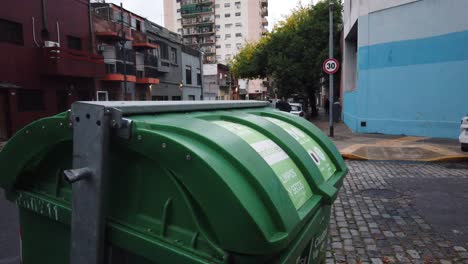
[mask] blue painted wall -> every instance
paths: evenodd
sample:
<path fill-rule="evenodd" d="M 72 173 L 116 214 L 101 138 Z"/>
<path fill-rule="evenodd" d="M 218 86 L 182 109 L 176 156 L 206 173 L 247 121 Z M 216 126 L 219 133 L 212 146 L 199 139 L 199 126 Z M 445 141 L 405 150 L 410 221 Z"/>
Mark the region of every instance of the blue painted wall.
<path fill-rule="evenodd" d="M 458 138 L 461 117 L 468 113 L 468 30 L 427 37 L 366 45 L 373 38 L 372 34 L 384 34 L 377 25 L 372 26 L 371 20 L 378 20 L 378 16 L 386 16 L 387 23 L 389 18 L 383 12 L 359 18 L 358 36 L 359 40 L 358 57 L 358 74 L 357 89 L 344 93 L 344 110 L 343 117 L 345 122 L 353 131 L 367 133 L 381 133 L 388 134 L 451 138 Z M 367 123 L 366 127 L 361 126 L 362 120 Z"/>

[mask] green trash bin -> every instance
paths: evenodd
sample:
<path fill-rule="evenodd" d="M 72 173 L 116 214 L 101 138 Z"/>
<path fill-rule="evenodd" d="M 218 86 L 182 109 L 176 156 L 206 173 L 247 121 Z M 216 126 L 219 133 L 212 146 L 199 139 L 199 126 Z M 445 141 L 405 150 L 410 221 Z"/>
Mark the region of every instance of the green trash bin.
<path fill-rule="evenodd" d="M 23 264 L 104 263 L 120 264 L 175 263 L 322 263 L 325 258 L 327 234 L 331 208 L 348 170 L 336 147 L 319 129 L 304 119 L 267 107 L 268 103 L 252 101 L 204 102 L 77 102 L 69 112 L 34 122 L 16 133 L 0 153 L 0 186 L 4 188 L 8 199 L 18 204 L 20 217 Z"/>

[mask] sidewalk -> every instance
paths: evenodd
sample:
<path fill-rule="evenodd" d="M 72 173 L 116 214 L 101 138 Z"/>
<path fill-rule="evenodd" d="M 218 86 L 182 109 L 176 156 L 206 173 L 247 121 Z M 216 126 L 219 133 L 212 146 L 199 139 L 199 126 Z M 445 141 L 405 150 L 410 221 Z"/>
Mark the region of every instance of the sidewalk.
<path fill-rule="evenodd" d="M 358 160 L 388 160 L 411 161 L 442 161 L 468 159 L 468 153 L 460 150 L 459 140 L 406 136 L 400 136 L 377 134 L 363 134 L 353 133 L 342 121 L 334 125 L 335 137 L 332 139 L 340 151 L 344 158 Z M 328 119 L 322 111 L 319 117 L 312 119 L 311 122 L 313 123 L 328 135 L 329 129 Z"/>

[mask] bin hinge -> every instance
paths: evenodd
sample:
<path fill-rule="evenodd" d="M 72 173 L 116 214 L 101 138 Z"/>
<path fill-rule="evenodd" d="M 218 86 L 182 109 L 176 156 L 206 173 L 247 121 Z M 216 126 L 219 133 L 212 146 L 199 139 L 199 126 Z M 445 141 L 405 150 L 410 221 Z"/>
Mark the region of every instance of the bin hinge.
<path fill-rule="evenodd" d="M 123 117 L 122 111 L 119 110 L 115 108 L 106 108 L 106 113 L 110 114 L 111 118 L 110 125 L 113 130 L 114 128 L 114 133 L 119 137 L 125 139 L 130 139 L 131 134 L 132 120 Z"/>

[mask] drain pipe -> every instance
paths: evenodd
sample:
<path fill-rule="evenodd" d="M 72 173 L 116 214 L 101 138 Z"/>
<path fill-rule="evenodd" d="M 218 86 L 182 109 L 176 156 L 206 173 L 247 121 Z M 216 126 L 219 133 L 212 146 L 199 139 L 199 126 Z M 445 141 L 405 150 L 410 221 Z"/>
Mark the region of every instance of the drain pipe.
<path fill-rule="evenodd" d="M 41 34 L 42 32 L 43 41 L 45 37 L 45 39 L 49 39 L 49 32 L 47 28 L 47 23 L 46 6 L 46 0 L 42 0 L 42 19 L 43 25 L 42 30 Z"/>
<path fill-rule="evenodd" d="M 57 41 L 59 48 L 60 46 L 60 31 L 59 22 L 57 19 L 56 23 L 57 31 Z"/>
<path fill-rule="evenodd" d="M 37 41 L 36 39 L 35 28 L 35 19 L 36 18 L 32 17 L 32 30 L 33 40 L 36 46 L 39 47 L 40 47 L 40 46 Z"/>

